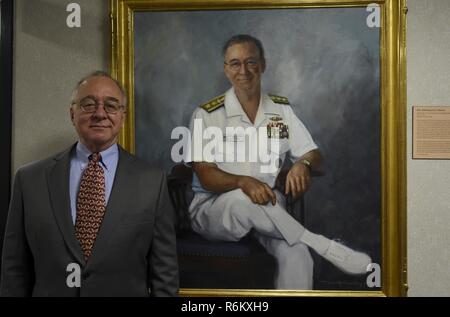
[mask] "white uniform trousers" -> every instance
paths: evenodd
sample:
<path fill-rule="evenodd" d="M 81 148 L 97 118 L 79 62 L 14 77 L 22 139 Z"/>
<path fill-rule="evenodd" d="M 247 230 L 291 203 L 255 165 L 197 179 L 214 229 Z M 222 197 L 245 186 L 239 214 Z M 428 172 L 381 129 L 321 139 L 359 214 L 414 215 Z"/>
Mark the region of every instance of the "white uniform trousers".
<path fill-rule="evenodd" d="M 299 240 L 304 231 L 304 227 L 291 216 L 285 209 L 285 200 L 283 195 L 276 191 L 277 201 L 274 207 L 271 203 L 264 206 L 253 203 L 248 196 L 243 193 L 240 188 L 220 195 L 208 193 L 196 193 L 190 207 L 190 213 L 192 226 L 195 231 L 210 240 L 237 241 L 249 233 L 252 229 L 257 240 L 268 252 L 276 258 L 277 264 L 277 269 L 274 286 L 278 289 L 301 289 L 305 290 L 312 289 L 313 269 L 313 260 L 306 245 Z"/>

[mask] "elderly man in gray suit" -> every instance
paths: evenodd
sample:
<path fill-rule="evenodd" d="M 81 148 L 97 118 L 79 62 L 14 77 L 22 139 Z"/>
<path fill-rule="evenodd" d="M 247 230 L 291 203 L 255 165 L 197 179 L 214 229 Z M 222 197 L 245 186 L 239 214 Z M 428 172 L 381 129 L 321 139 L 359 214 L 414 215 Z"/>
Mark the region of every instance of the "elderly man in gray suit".
<path fill-rule="evenodd" d="M 61 153 L 47 159 L 32 163 L 19 169 L 16 175 L 5 234 L 0 285 L 0 295 L 5 296 L 177 296 L 179 285 L 173 210 L 168 197 L 165 176 L 163 172 L 148 165 L 122 149 L 116 142 L 126 114 L 126 98 L 122 86 L 107 73 L 97 71 L 84 78 L 77 84 L 70 109 L 71 119 L 79 137 L 79 141 Z"/>

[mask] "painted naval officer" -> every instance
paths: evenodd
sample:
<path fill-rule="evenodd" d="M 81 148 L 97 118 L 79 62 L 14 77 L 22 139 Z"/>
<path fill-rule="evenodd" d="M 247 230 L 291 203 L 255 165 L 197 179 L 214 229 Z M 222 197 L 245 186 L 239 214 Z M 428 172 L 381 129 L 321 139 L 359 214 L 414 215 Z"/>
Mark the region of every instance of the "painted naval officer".
<path fill-rule="evenodd" d="M 208 158 L 191 155 L 192 165 L 195 172 L 193 184 L 195 195 L 189 209 L 193 230 L 211 240 L 238 241 L 253 229 L 254 235 L 267 251 L 277 259 L 277 270 L 275 287 L 279 289 L 312 289 L 313 263 L 308 246 L 343 271 L 352 274 L 365 274 L 367 265 L 372 261 L 368 255 L 353 250 L 337 242 L 307 230 L 286 211 L 284 194 L 290 194 L 296 199 L 307 190 L 311 181 L 311 170 L 320 168 L 322 157 L 309 132 L 294 113 L 287 98 L 261 93 L 261 78 L 266 66 L 263 47 L 259 40 L 249 35 L 236 35 L 227 41 L 223 48 L 224 62 L 224 71 L 232 86 L 227 92 L 198 108 L 193 114 L 190 125 L 194 147 L 200 143 L 204 145 L 206 141 L 195 131 L 195 127 L 219 129 L 223 134 L 223 139 L 219 141 L 214 155 Z M 246 128 L 250 134 L 260 128 L 265 128 L 264 133 L 256 136 L 265 135 L 272 145 L 267 146 L 268 152 L 273 151 L 282 162 L 286 157 L 294 162 L 286 177 L 285 193 L 281 193 L 274 189 L 276 180 L 282 165 L 278 161 L 275 168 L 266 168 L 259 156 L 257 160 L 249 159 L 253 142 L 244 142 L 252 137 L 241 133 Z M 244 153 L 246 160 L 240 160 L 235 158 Z"/>

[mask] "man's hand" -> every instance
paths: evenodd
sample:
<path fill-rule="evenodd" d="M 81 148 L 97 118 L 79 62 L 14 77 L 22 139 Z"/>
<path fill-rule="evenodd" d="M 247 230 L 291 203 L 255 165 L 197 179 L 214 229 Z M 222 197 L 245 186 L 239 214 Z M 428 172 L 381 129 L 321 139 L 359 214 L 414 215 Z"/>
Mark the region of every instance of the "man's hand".
<path fill-rule="evenodd" d="M 276 203 L 276 196 L 272 189 L 266 184 L 252 177 L 246 176 L 241 176 L 238 182 L 239 188 L 250 198 L 253 203 L 262 205 L 266 205 L 270 201 L 274 206 Z"/>
<path fill-rule="evenodd" d="M 286 196 L 290 193 L 294 199 L 298 198 L 307 191 L 310 185 L 311 179 L 309 168 L 301 162 L 296 162 L 292 167 L 288 173 L 286 178 L 285 191 Z"/>

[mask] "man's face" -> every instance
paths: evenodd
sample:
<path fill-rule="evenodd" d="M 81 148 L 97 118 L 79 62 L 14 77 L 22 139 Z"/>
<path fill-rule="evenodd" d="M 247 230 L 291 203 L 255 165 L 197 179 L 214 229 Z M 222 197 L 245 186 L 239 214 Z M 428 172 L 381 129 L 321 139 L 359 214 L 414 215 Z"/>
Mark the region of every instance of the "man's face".
<path fill-rule="evenodd" d="M 124 121 L 125 112 L 120 110 L 116 113 L 109 113 L 105 111 L 105 103 L 122 105 L 124 101 L 121 91 L 114 81 L 109 78 L 100 76 L 89 77 L 84 83 L 82 83 L 79 87 L 75 97 L 75 103 L 70 109 L 70 113 L 72 122 L 82 143 L 93 152 L 98 152 L 106 149 L 117 141 L 117 137 Z M 95 102 L 100 103 L 94 112 L 84 112 L 79 105 L 85 103 L 91 103 Z"/>
<path fill-rule="evenodd" d="M 227 49 L 225 56 L 224 72 L 235 89 L 235 90 L 245 92 L 256 92 L 260 90 L 261 80 L 261 76 L 265 69 L 265 62 L 261 58 L 258 49 L 254 43 L 250 42 L 240 43 L 234 44 Z"/>

